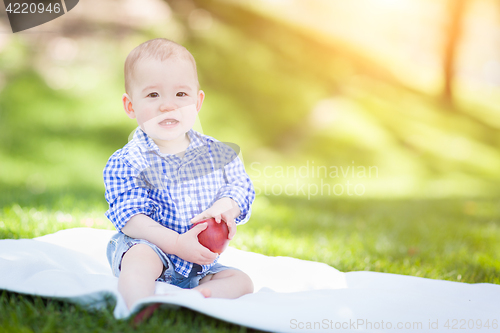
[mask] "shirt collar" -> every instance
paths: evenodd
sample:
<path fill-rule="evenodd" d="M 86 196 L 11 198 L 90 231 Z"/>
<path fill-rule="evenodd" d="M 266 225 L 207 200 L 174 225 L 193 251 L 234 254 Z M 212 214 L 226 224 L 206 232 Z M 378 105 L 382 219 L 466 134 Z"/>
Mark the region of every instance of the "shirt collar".
<path fill-rule="evenodd" d="M 150 137 L 139 127 L 138 126 L 133 136 L 133 140 L 141 150 L 145 152 L 150 151 L 156 151 L 160 152 L 158 147 Z"/>
<path fill-rule="evenodd" d="M 140 149 L 145 152 L 152 151 L 156 152 L 161 156 L 172 155 L 170 154 L 165 154 L 161 152 L 157 144 L 138 126 L 134 134 L 133 139 L 137 144 Z M 190 143 L 186 150 L 185 155 L 191 155 L 191 151 L 196 152 L 206 152 L 206 144 L 199 134 L 191 128 L 187 133 L 190 139 Z"/>

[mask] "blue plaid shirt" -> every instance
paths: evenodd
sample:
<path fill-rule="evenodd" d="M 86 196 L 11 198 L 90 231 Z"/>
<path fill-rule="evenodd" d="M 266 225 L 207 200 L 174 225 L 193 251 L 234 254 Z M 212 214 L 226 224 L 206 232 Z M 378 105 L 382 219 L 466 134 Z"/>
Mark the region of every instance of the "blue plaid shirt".
<path fill-rule="evenodd" d="M 235 220 L 238 225 L 248 221 L 251 213 L 251 205 L 255 197 L 255 193 L 252 183 L 235 151 L 229 146 L 210 137 L 191 130 L 187 133 L 190 139 L 190 143 L 182 159 L 176 155 L 161 153 L 154 141 L 138 128 L 130 142 L 111 156 L 106 165 L 103 174 L 106 191 L 105 196 L 110 208 L 105 215 L 120 232 L 131 217 L 138 214 L 145 214 L 162 225 L 181 234 L 189 230 L 191 226 L 190 219 L 212 206 L 214 202 L 224 197 L 232 198 L 239 206 L 241 213 Z M 194 264 L 171 254 L 167 254 L 178 273 L 187 277 Z M 202 265 L 202 274 L 216 263 L 217 259 L 211 265 Z"/>

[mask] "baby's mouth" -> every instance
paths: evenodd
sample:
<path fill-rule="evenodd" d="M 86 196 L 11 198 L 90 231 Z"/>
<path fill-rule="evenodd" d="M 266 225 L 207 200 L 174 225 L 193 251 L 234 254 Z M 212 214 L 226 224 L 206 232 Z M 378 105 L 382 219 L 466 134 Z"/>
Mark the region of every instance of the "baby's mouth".
<path fill-rule="evenodd" d="M 178 120 L 174 119 L 166 119 L 158 123 L 161 125 L 174 125 L 178 123 Z"/>

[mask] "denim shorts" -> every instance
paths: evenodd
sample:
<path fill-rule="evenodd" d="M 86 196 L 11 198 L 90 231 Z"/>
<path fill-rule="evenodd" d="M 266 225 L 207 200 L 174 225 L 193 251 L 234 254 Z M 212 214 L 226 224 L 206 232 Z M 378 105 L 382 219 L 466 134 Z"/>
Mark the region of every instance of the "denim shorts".
<path fill-rule="evenodd" d="M 155 281 L 165 282 L 183 288 L 193 288 L 199 285 L 199 281 L 208 274 L 214 274 L 227 269 L 236 269 L 217 263 L 208 270 L 202 274 L 198 274 L 203 268 L 197 264 L 193 264 L 193 267 L 188 277 L 185 277 L 174 270 L 174 267 L 167 255 L 159 248 L 155 245 L 145 240 L 132 238 L 120 232 L 114 235 L 110 240 L 107 247 L 107 257 L 113 273 L 117 277 L 119 276 L 121 267 L 121 261 L 125 253 L 133 246 L 139 244 L 145 244 L 152 248 L 158 255 L 162 262 L 164 267 L 163 272 L 159 278 Z"/>

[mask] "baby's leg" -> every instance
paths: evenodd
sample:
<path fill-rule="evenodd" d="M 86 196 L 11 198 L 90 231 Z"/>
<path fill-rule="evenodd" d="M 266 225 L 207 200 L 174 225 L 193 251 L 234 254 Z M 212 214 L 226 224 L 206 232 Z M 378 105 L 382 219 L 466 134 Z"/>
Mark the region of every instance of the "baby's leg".
<path fill-rule="evenodd" d="M 155 291 L 155 281 L 163 271 L 163 264 L 156 252 L 146 244 L 138 244 L 131 247 L 124 255 L 121 264 L 121 270 L 118 283 L 118 289 L 123 297 L 129 310 L 133 304 L 140 299 L 154 295 Z"/>
<path fill-rule="evenodd" d="M 199 285 L 193 289 L 202 293 L 205 297 L 224 298 L 233 299 L 253 292 L 253 284 L 249 276 L 241 271 L 233 269 L 227 269 L 214 274 L 210 274 L 201 279 Z"/>

